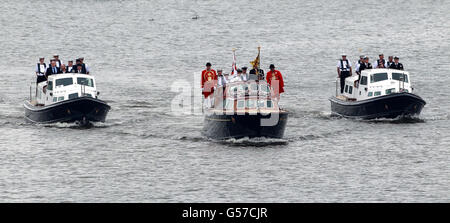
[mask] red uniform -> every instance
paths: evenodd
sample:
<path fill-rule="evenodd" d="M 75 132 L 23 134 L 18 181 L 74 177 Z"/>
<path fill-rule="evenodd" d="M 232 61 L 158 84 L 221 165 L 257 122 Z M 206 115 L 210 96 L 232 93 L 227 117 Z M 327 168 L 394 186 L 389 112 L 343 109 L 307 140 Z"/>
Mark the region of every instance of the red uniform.
<path fill-rule="evenodd" d="M 215 70 L 211 69 L 210 71 L 204 70 L 202 71 L 201 86 L 203 89 L 202 95 L 203 94 L 205 98 L 209 96 L 209 95 L 213 93 L 213 89 L 215 82 L 216 79 L 217 81 L 217 75 Z"/>
<path fill-rule="evenodd" d="M 284 82 L 280 71 L 276 70 L 275 69 L 273 73 L 271 70 L 267 73 L 266 77 L 266 81 L 272 86 L 273 89 L 272 83 L 271 85 L 272 80 L 277 80 L 279 83 L 278 89 L 279 93 L 280 94 L 284 92 Z"/>

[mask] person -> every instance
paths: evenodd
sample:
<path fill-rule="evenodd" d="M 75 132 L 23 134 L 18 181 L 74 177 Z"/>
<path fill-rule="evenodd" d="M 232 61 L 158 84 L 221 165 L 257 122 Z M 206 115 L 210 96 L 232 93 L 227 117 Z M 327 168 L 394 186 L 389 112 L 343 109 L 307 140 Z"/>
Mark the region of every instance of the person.
<path fill-rule="evenodd" d="M 360 65 L 359 70 L 359 74 L 361 74 L 361 70 L 362 71 L 366 69 L 372 69 L 372 65 L 373 64 L 369 63 L 369 57 L 365 56 L 367 57 L 364 57 L 364 60 L 362 64 Z"/>
<path fill-rule="evenodd" d="M 246 82 L 249 78 L 249 74 L 247 72 L 247 67 L 243 67 L 241 68 L 242 70 L 242 74 L 244 77 Z"/>
<path fill-rule="evenodd" d="M 253 68 L 254 69 L 250 70 L 250 76 L 249 80 L 259 80 L 264 80 L 264 70 L 260 69 L 258 69 L 256 63 L 254 66 L 253 64 Z M 252 75 L 257 77 L 256 78 L 256 79 L 254 78 L 256 77 L 251 77 Z M 259 70 L 258 71 L 258 72 L 255 71 Z"/>
<path fill-rule="evenodd" d="M 223 74 L 221 69 L 220 69 L 218 70 L 217 71 L 217 85 L 220 86 L 225 86 L 228 82 L 226 78 Z"/>
<path fill-rule="evenodd" d="M 212 67 L 211 63 L 207 62 L 206 65 L 206 69 L 202 71 L 201 83 L 202 93 L 206 99 L 213 91 L 213 88 L 214 84 L 210 82 L 217 80 L 217 74 L 215 70 L 210 67 Z M 205 89 L 205 83 L 206 83 L 209 82 L 207 89 Z"/>
<path fill-rule="evenodd" d="M 90 69 L 84 62 L 84 57 L 80 57 L 79 59 L 82 65 L 84 70 L 85 70 L 86 74 L 89 74 L 90 73 Z"/>
<path fill-rule="evenodd" d="M 81 69 L 82 69 L 81 73 L 85 74 L 87 73 L 84 66 L 83 66 L 81 61 L 80 59 L 76 59 L 76 63 L 77 64 L 73 65 L 73 71 L 74 73 L 78 73 L 78 65 L 81 65 Z"/>
<path fill-rule="evenodd" d="M 66 68 L 66 73 L 73 73 L 74 69 L 73 68 L 73 60 L 69 60 L 68 63 L 67 67 Z"/>
<path fill-rule="evenodd" d="M 386 63 L 386 68 L 390 68 L 391 64 L 393 64 L 394 63 L 393 58 L 393 56 L 388 56 L 388 61 Z"/>
<path fill-rule="evenodd" d="M 85 74 L 86 74 L 86 72 L 83 68 L 82 64 L 78 63 L 80 64 L 77 64 L 77 67 L 75 71 L 74 72 L 74 73 Z"/>
<path fill-rule="evenodd" d="M 356 64 L 355 69 L 355 71 L 358 75 L 359 73 L 358 74 L 359 70 L 358 72 L 360 66 L 364 61 L 364 55 L 360 55 L 359 59 Z"/>
<path fill-rule="evenodd" d="M 274 64 L 272 64 L 269 66 L 270 70 L 271 71 L 267 72 L 266 79 L 267 83 L 273 88 L 271 89 L 276 89 L 275 92 L 278 91 L 278 93 L 277 98 L 279 99 L 280 94 L 284 92 L 284 83 L 282 75 L 280 71 L 276 70 Z M 273 86 L 272 85 L 272 81 L 278 81 L 278 89 L 277 89 Z"/>
<path fill-rule="evenodd" d="M 246 81 L 246 77 L 243 75 L 242 74 L 242 70 L 238 68 L 236 71 L 237 71 L 237 74 L 232 76 L 229 81 L 229 82 L 233 82 Z"/>
<path fill-rule="evenodd" d="M 394 57 L 394 62 L 395 63 L 391 64 L 392 65 L 388 68 L 400 70 L 404 70 L 403 66 L 400 62 L 399 64 L 399 57 L 395 56 L 397 57 Z"/>
<path fill-rule="evenodd" d="M 61 73 L 67 73 L 65 64 L 61 64 L 61 68 L 60 66 Z"/>
<path fill-rule="evenodd" d="M 45 75 L 45 74 L 47 67 L 47 66 L 44 61 L 46 60 L 44 59 L 46 58 L 43 57 L 39 58 L 39 63 L 37 63 L 35 71 L 36 73 L 37 78 L 36 82 L 37 84 L 41 82 L 46 81 L 47 79 Z"/>
<path fill-rule="evenodd" d="M 54 54 L 53 57 L 53 58 L 56 62 L 56 66 L 57 68 L 61 68 L 61 63 L 62 65 L 60 58 L 59 60 L 59 55 L 58 54 Z"/>
<path fill-rule="evenodd" d="M 344 91 L 345 81 L 346 78 L 351 76 L 352 74 L 352 66 L 348 59 L 347 61 L 346 55 L 347 56 L 346 54 L 342 54 L 342 59 L 339 60 L 337 66 L 337 70 L 338 76 L 340 79 L 340 83 L 341 93 L 345 92 Z"/>
<path fill-rule="evenodd" d="M 376 62 L 373 66 L 373 68 L 386 68 L 386 60 L 384 58 L 384 54 L 379 54 L 379 60 L 378 58 Z"/>
<path fill-rule="evenodd" d="M 51 62 L 51 66 L 48 67 L 45 74 L 46 78 L 48 78 L 48 76 L 58 74 L 62 73 L 61 72 L 61 70 L 57 67 L 56 66 L 57 63 L 56 60 L 53 59 L 49 62 Z"/>

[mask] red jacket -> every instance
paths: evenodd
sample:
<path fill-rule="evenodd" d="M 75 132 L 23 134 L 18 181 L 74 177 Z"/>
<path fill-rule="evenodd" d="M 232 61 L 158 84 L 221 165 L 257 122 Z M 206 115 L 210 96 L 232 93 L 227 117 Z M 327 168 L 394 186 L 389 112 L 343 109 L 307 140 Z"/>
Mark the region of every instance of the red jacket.
<path fill-rule="evenodd" d="M 202 95 L 203 94 L 205 98 L 212 94 L 214 90 L 213 91 L 214 84 L 217 79 L 217 75 L 215 70 L 211 69 L 210 71 L 204 70 L 202 71 L 201 86 L 203 89 Z"/>
<path fill-rule="evenodd" d="M 273 89 L 275 87 L 271 85 L 272 80 L 277 80 L 279 83 L 278 89 L 279 93 L 280 94 L 284 92 L 284 83 L 281 72 L 275 69 L 273 73 L 271 70 L 267 73 L 266 78 L 266 80 Z"/>

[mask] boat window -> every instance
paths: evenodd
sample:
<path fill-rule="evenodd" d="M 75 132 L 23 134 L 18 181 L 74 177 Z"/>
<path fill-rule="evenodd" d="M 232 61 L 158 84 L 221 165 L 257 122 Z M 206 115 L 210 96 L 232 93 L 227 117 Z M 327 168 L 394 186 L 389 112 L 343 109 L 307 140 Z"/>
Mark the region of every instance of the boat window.
<path fill-rule="evenodd" d="M 64 100 L 64 96 L 60 97 L 58 97 L 58 101 L 60 101 Z"/>
<path fill-rule="evenodd" d="M 264 108 L 265 106 L 266 101 L 264 100 L 259 100 L 258 103 L 258 108 Z"/>
<path fill-rule="evenodd" d="M 381 91 L 376 91 L 374 94 L 374 96 L 378 96 L 381 95 Z"/>
<path fill-rule="evenodd" d="M 270 92 L 269 86 L 267 85 L 262 84 L 261 86 L 260 84 L 260 90 L 267 93 Z"/>
<path fill-rule="evenodd" d="M 373 92 L 369 92 L 368 95 L 368 97 L 372 97 L 373 96 Z"/>
<path fill-rule="evenodd" d="M 254 100 L 247 100 L 246 103 L 247 101 L 246 106 L 248 108 L 256 108 L 256 101 Z"/>
<path fill-rule="evenodd" d="M 400 79 L 404 79 L 404 82 L 407 83 L 408 83 L 408 75 L 401 73 L 392 73 L 392 79 L 394 80 L 403 81 Z"/>
<path fill-rule="evenodd" d="M 360 85 L 367 85 L 367 76 L 361 76 Z"/>
<path fill-rule="evenodd" d="M 395 88 L 390 88 L 392 89 L 386 89 L 386 96 L 388 94 L 395 93 Z"/>
<path fill-rule="evenodd" d="M 55 83 L 55 87 L 63 85 L 64 86 L 72 85 L 73 83 L 73 78 L 59 78 L 61 79 L 56 79 Z"/>
<path fill-rule="evenodd" d="M 270 100 L 267 101 L 267 106 L 268 108 L 272 108 L 273 106 L 272 101 Z"/>
<path fill-rule="evenodd" d="M 228 99 L 226 102 L 225 108 L 228 110 L 233 110 L 234 106 L 234 100 L 232 100 Z"/>
<path fill-rule="evenodd" d="M 348 85 L 345 85 L 345 92 L 348 93 Z"/>
<path fill-rule="evenodd" d="M 57 97 L 53 97 L 53 102 L 57 102 Z"/>
<path fill-rule="evenodd" d="M 238 108 L 244 108 L 244 106 L 245 104 L 243 100 L 239 100 L 238 103 Z"/>
<path fill-rule="evenodd" d="M 53 90 L 53 81 L 48 81 L 47 90 L 51 90 L 49 91 Z"/>
<path fill-rule="evenodd" d="M 77 77 L 77 83 L 81 85 L 89 86 L 90 87 L 94 87 L 93 79 L 89 78 L 79 77 Z"/>
<path fill-rule="evenodd" d="M 74 94 L 69 94 L 69 98 L 68 96 L 69 99 L 77 98 L 78 97 L 78 93 L 72 93 Z"/>
<path fill-rule="evenodd" d="M 388 80 L 388 74 L 386 73 L 376 73 L 370 76 L 370 82 L 372 83 L 381 81 L 386 80 Z"/>
<path fill-rule="evenodd" d="M 349 86 L 349 94 L 352 94 L 353 87 L 351 86 Z"/>

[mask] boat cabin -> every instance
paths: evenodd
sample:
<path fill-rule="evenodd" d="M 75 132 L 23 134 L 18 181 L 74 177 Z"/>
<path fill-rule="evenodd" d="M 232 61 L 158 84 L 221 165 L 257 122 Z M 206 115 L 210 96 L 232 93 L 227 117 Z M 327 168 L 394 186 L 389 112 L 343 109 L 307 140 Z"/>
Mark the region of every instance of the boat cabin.
<path fill-rule="evenodd" d="M 410 76 L 408 72 L 402 70 L 390 69 L 370 69 L 361 71 L 361 76 L 358 83 L 358 75 L 354 75 L 345 79 L 344 93 L 340 94 L 339 88 L 338 84 L 336 89 L 338 98 L 347 100 L 352 101 L 358 101 L 391 94 L 396 93 L 401 93 L 403 92 L 412 93 L 412 89 L 410 81 Z"/>
<path fill-rule="evenodd" d="M 97 98 L 99 93 L 96 88 L 95 80 L 93 76 L 84 74 L 78 74 L 68 73 L 66 74 L 62 74 L 52 75 L 48 76 L 48 80 L 46 82 L 42 82 L 37 85 L 36 94 L 36 98 L 35 105 L 50 105 L 59 102 L 80 97 L 90 97 Z"/>
<path fill-rule="evenodd" d="M 247 112 L 269 111 L 279 110 L 278 104 L 278 100 L 269 84 L 265 81 L 241 81 L 229 83 L 224 87 L 220 86 L 216 88 L 213 95 L 210 109 L 234 113 Z"/>

